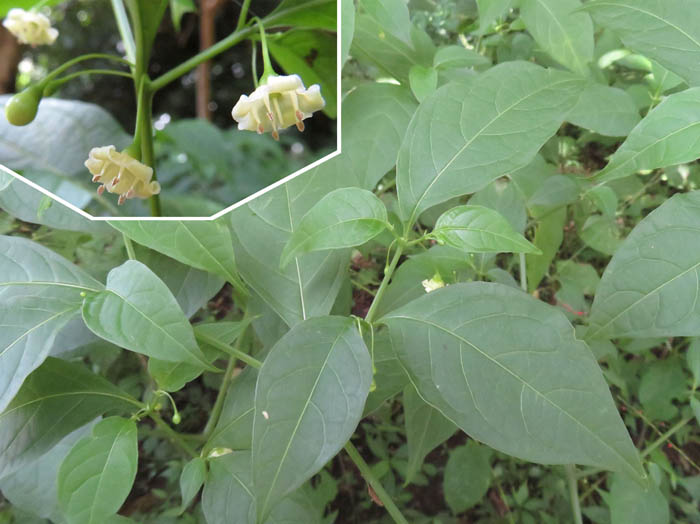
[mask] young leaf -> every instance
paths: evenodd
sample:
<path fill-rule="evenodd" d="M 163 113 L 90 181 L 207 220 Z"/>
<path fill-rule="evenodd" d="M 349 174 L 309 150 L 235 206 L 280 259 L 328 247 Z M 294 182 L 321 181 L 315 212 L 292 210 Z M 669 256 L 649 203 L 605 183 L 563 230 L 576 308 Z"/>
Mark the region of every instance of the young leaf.
<path fill-rule="evenodd" d="M 446 418 L 437 410 L 422 400 L 413 385 L 409 384 L 404 390 L 403 400 L 408 451 L 408 465 L 406 469 L 404 486 L 409 484 L 420 470 L 426 455 L 449 438 L 457 429 L 454 423 Z"/>
<path fill-rule="evenodd" d="M 78 267 L 46 248 L 32 241 L 19 237 L 0 236 L 0 326 L 0 412 L 5 408 L 20 388 L 25 378 L 43 362 L 55 344 L 56 337 L 69 322 L 78 316 L 82 299 L 80 295 L 81 291 L 98 291 L 104 287 Z"/>
<path fill-rule="evenodd" d="M 490 485 L 491 477 L 491 469 L 490 460 L 491 450 L 471 440 L 467 444 L 452 450 L 444 471 L 444 488 L 445 500 L 454 514 L 462 513 L 477 504 L 486 494 Z"/>
<path fill-rule="evenodd" d="M 27 378 L 19 392 L 4 412 L 0 414 L 0 478 L 26 465 L 47 451 L 68 434 L 109 410 L 132 410 L 142 407 L 140 403 L 104 379 L 88 371 L 84 366 L 50 357 Z"/>
<path fill-rule="evenodd" d="M 384 230 L 388 221 L 386 208 L 381 200 L 371 192 L 360 188 L 341 188 L 327 194 L 306 213 L 291 236 L 281 255 L 281 268 L 285 267 L 296 257 L 308 252 L 338 249 L 362 245 L 376 236 Z"/>
<path fill-rule="evenodd" d="M 197 344 L 190 324 L 167 286 L 142 263 L 131 260 L 109 272 L 106 290 L 89 294 L 85 299 L 82 308 L 83 319 L 90 330 L 100 337 L 126 349 L 164 360 L 176 362 L 186 362 L 211 371 L 219 371 L 211 366 Z"/>
<path fill-rule="evenodd" d="M 141 38 L 136 38 L 137 42 L 141 42 L 144 55 L 143 59 L 146 64 L 148 63 L 153 43 L 157 32 L 168 4 L 168 0 L 150 0 L 146 1 L 138 0 L 124 0 L 127 6 L 131 17 L 132 27 L 140 27 L 142 33 Z M 134 22 L 137 18 L 139 22 Z"/>
<path fill-rule="evenodd" d="M 136 242 L 162 253 L 190 266 L 219 275 L 234 286 L 242 293 L 246 293 L 245 287 L 237 271 L 230 232 L 223 221 L 149 221 L 122 221 L 110 222 L 111 226 L 120 231 Z"/>
<path fill-rule="evenodd" d="M 381 319 L 389 327 L 397 355 L 423 399 L 440 411 L 472 437 L 496 449 L 523 459 L 548 464 L 578 463 L 624 472 L 638 478 L 644 474 L 638 454 L 617 411 L 602 373 L 588 347 L 574 338 L 574 330 L 562 313 L 518 290 L 498 284 L 472 283 L 451 285 L 430 293 Z"/>
<path fill-rule="evenodd" d="M 441 70 L 456 68 L 466 68 L 480 66 L 487 66 L 491 64 L 489 59 L 473 50 L 464 47 L 459 45 L 452 45 L 439 48 L 434 56 L 433 63 L 434 68 Z"/>
<path fill-rule="evenodd" d="M 397 188 L 401 213 L 407 224 L 413 224 L 422 211 L 451 198 L 477 191 L 499 176 L 528 164 L 543 144 L 560 126 L 570 108 L 575 102 L 582 86 L 582 81 L 564 72 L 545 69 L 526 62 L 512 62 L 499 65 L 479 75 L 468 85 L 452 83 L 442 87 L 424 101 L 411 121 L 399 153 L 397 167 Z"/>
<path fill-rule="evenodd" d="M 496 211 L 482 206 L 466 205 L 453 208 L 442 215 L 438 220 L 432 234 L 440 244 L 445 244 L 472 253 L 497 253 L 501 252 L 518 253 L 530 253 L 541 254 L 541 251 L 534 246 L 521 235 L 514 231 L 512 227 L 506 219 Z"/>
<path fill-rule="evenodd" d="M 700 68 L 696 67 L 700 59 L 700 13 L 694 0 L 593 0 L 585 3 L 583 9 L 589 12 L 597 24 L 614 32 L 622 41 L 626 47 L 657 61 L 666 68 L 682 77 L 692 85 L 700 85 Z"/>
<path fill-rule="evenodd" d="M 548 273 L 550 265 L 554 259 L 563 240 L 563 228 L 567 217 L 566 208 L 560 208 L 543 217 L 538 224 L 533 242 L 536 247 L 542 251 L 542 255 L 527 255 L 526 260 L 528 287 L 528 291 L 531 292 L 537 288 L 542 280 Z"/>
<path fill-rule="evenodd" d="M 589 72 L 588 65 L 593 58 L 594 44 L 594 34 L 592 20 L 588 14 L 578 10 L 581 6 L 580 0 L 521 0 L 520 15 L 526 27 L 537 43 L 557 61 L 574 72 L 586 76 Z"/>
<path fill-rule="evenodd" d="M 58 499 L 66 518 L 73 524 L 101 524 L 109 517 L 115 514 L 125 501 L 131 489 L 136 476 L 138 455 L 138 444 L 136 423 L 132 420 L 118 417 L 110 417 L 96 424 L 92 431 L 92 435 L 77 442 L 61 464 L 58 475 Z"/>
<path fill-rule="evenodd" d="M 181 28 L 181 22 L 182 16 L 187 13 L 192 13 L 197 11 L 196 7 L 193 2 L 193 0 L 169 0 L 170 11 L 173 25 L 178 32 Z"/>
<path fill-rule="evenodd" d="M 567 117 L 568 122 L 606 136 L 627 136 L 630 132 L 640 121 L 640 115 L 636 103 L 630 94 L 618 88 L 595 83 L 590 83 L 583 91 L 576 105 Z"/>
<path fill-rule="evenodd" d="M 700 190 L 686 194 L 677 194 L 651 213 L 635 227 L 618 249 L 604 272 L 595 297 L 591 312 L 588 338 L 632 338 L 686 336 L 700 336 L 700 305 L 697 299 L 700 289 Z"/>
<path fill-rule="evenodd" d="M 408 377 L 404 371 L 396 357 L 388 331 L 384 329 L 379 331 L 375 336 L 374 343 L 374 366 L 375 370 L 373 376 L 375 387 L 369 394 L 364 408 L 363 417 L 367 416 L 378 409 L 384 402 L 399 394 L 408 384 Z"/>
<path fill-rule="evenodd" d="M 700 122 L 697 117 L 700 107 L 700 88 L 694 88 L 668 96 L 641 121 L 630 133 L 625 141 L 614 154 L 605 168 L 594 176 L 595 181 L 603 182 L 625 177 L 641 170 L 647 170 L 694 161 L 700 156 Z"/>
<path fill-rule="evenodd" d="M 340 317 L 317 317 L 305 321 L 292 328 L 271 350 L 259 372 L 256 388 L 253 430 L 253 450 L 252 455 L 254 492 L 257 503 L 257 522 L 264 522 L 275 504 L 300 486 L 323 467 L 342 447 L 352 434 L 360 420 L 372 378 L 371 364 L 368 351 L 352 319 Z"/>
<path fill-rule="evenodd" d="M 181 508 L 184 511 L 197 494 L 205 482 L 207 475 L 207 466 L 205 460 L 200 457 L 195 457 L 186 464 L 180 476 L 180 488 L 182 501 Z"/>

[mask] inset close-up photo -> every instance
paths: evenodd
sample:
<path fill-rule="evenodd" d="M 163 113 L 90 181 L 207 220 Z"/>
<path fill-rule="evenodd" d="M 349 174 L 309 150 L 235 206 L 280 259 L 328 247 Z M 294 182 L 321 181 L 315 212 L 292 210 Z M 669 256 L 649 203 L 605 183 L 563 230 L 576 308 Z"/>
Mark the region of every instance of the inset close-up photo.
<path fill-rule="evenodd" d="M 336 2 L 308 3 L 291 0 L 208 0 L 196 3 L 191 0 L 152 1 L 8 0 L 0 3 L 0 107 L 0 165 L 47 191 L 46 195 L 94 217 L 210 217 L 335 153 L 339 142 L 336 127 L 338 78 Z"/>

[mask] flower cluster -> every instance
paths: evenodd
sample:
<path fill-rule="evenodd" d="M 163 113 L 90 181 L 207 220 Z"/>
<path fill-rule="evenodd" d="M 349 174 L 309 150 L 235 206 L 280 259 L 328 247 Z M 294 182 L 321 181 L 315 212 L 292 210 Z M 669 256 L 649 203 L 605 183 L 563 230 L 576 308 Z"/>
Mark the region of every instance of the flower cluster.
<path fill-rule="evenodd" d="M 325 102 L 320 92 L 320 86 L 315 84 L 306 89 L 301 79 L 297 74 L 287 76 L 270 76 L 249 96 L 243 94 L 232 109 L 232 117 L 238 124 L 238 130 L 244 130 L 255 131 L 260 134 L 270 132 L 275 140 L 279 139 L 279 130 L 295 125 L 301 131 L 305 130 L 303 120 L 311 117 L 314 112 L 320 110 L 325 106 Z"/>
<path fill-rule="evenodd" d="M 432 277 L 434 278 L 423 280 L 421 283 L 424 288 L 426 293 L 429 293 L 438 289 L 445 287 L 446 285 L 440 275 L 437 273 Z"/>
<path fill-rule="evenodd" d="M 52 27 L 49 19 L 43 14 L 31 11 L 27 11 L 17 8 L 13 8 L 8 13 L 3 25 L 14 35 L 15 35 L 20 43 L 34 46 L 54 43 L 58 36 L 58 30 Z"/>
<path fill-rule="evenodd" d="M 122 204 L 127 200 L 135 197 L 145 199 L 161 192 L 160 184 L 156 181 L 151 181 L 153 174 L 153 169 L 137 160 L 125 152 L 117 152 L 114 145 L 93 148 L 85 165 L 93 176 L 93 182 L 102 183 L 97 191 L 100 195 L 106 190 L 111 193 L 119 194 L 118 205 Z"/>

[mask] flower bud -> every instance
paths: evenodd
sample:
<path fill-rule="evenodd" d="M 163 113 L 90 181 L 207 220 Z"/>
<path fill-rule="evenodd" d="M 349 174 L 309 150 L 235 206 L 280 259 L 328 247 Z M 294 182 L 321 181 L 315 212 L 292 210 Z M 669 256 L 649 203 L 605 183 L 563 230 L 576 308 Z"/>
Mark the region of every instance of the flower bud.
<path fill-rule="evenodd" d="M 8 122 L 13 125 L 18 126 L 24 126 L 30 123 L 35 119 L 40 101 L 42 97 L 42 88 L 38 86 L 31 86 L 16 94 L 9 99 L 5 106 L 5 114 Z"/>

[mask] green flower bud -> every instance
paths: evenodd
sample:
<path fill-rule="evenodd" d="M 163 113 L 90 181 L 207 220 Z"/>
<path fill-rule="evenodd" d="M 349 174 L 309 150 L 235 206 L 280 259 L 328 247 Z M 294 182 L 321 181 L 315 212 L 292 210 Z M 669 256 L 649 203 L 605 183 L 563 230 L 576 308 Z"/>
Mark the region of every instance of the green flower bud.
<path fill-rule="evenodd" d="M 8 122 L 13 125 L 18 126 L 24 126 L 30 123 L 35 119 L 42 96 L 43 89 L 38 86 L 31 86 L 10 98 L 5 107 L 5 114 Z"/>

